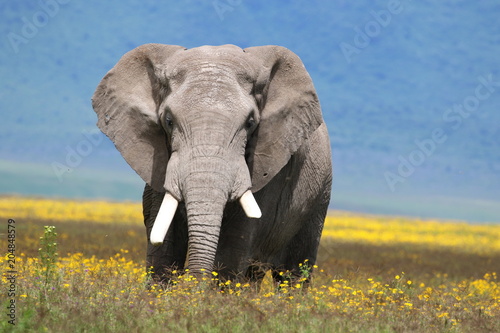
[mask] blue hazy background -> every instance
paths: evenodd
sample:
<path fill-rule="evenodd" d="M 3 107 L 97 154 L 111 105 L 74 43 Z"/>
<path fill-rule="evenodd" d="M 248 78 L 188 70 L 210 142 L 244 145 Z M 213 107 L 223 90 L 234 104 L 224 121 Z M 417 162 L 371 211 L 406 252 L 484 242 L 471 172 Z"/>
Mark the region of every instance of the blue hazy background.
<path fill-rule="evenodd" d="M 500 222 L 500 3 L 495 0 L 473 1 L 394 1 L 288 1 L 232 0 L 132 1 L 11 0 L 0 2 L 0 193 L 80 198 L 105 198 L 117 200 L 140 200 L 144 183 L 124 161 L 109 140 L 98 131 L 90 99 L 99 81 L 124 53 L 144 43 L 178 44 L 189 48 L 204 45 L 234 44 L 243 47 L 273 44 L 285 46 L 300 56 L 314 81 L 330 133 L 334 165 L 334 182 L 330 208 L 375 213 Z"/>

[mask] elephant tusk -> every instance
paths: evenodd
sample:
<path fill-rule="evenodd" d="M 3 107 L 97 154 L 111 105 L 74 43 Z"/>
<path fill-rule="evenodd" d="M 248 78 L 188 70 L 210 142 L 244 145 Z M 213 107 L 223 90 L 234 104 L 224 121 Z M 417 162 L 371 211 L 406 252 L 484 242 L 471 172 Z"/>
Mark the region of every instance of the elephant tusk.
<path fill-rule="evenodd" d="M 249 190 L 242 195 L 240 199 L 240 203 L 247 217 L 252 218 L 260 218 L 262 215 L 261 211 L 251 191 Z"/>
<path fill-rule="evenodd" d="M 153 226 L 150 236 L 150 241 L 152 245 L 158 246 L 162 244 L 164 240 L 177 208 L 178 202 L 172 195 L 167 192 L 164 197 Z"/>

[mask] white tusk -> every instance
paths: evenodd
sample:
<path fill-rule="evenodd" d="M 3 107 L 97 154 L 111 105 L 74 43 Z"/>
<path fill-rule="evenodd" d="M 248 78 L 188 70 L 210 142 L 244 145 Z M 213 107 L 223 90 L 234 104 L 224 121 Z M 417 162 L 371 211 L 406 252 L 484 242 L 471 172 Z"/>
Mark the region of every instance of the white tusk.
<path fill-rule="evenodd" d="M 150 240 L 151 244 L 157 246 L 162 244 L 164 240 L 172 220 L 176 211 L 178 205 L 178 201 L 170 194 L 166 193 L 163 200 L 159 210 L 150 235 Z"/>
<path fill-rule="evenodd" d="M 262 215 L 261 211 L 251 191 L 249 190 L 242 195 L 240 199 L 240 203 L 247 217 L 254 218 L 260 218 Z"/>

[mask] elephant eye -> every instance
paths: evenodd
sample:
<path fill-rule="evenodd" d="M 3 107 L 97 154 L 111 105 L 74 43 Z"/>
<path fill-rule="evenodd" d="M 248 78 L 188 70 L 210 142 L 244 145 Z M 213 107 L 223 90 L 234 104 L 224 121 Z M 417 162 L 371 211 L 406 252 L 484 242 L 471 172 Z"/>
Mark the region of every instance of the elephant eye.
<path fill-rule="evenodd" d="M 255 125 L 255 119 L 253 117 L 249 117 L 249 119 L 248 119 L 246 124 L 246 128 L 249 129 L 253 128 Z"/>
<path fill-rule="evenodd" d="M 170 116 L 166 116 L 165 119 L 165 123 L 167 126 L 167 127 L 171 128 L 173 125 L 173 121 L 171 117 Z"/>

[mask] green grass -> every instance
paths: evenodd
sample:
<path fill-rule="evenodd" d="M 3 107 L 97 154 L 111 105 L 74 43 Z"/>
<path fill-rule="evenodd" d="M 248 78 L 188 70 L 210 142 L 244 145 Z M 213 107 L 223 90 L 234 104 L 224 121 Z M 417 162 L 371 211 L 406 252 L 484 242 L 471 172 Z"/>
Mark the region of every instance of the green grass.
<path fill-rule="evenodd" d="M 16 219 L 16 270 L 16 326 L 9 325 L 5 313 L 0 318 L 0 332 L 252 332 L 500 332 L 500 285 L 495 272 L 500 272 L 500 253 L 496 251 L 455 251 L 451 248 L 401 243 L 379 245 L 371 243 L 329 237 L 322 239 L 316 270 L 310 287 L 306 292 L 300 281 L 275 286 L 267 276 L 260 289 L 243 281 L 219 281 L 215 273 L 196 279 L 181 273 L 170 286 L 153 285 L 152 291 L 145 288 L 148 282 L 144 263 L 146 241 L 144 228 L 139 221 L 132 223 L 109 222 L 105 223 L 55 221 L 35 217 Z M 355 223 L 384 223 L 384 219 L 352 215 L 336 216 L 346 223 L 347 216 Z M 57 255 L 50 239 L 54 234 L 44 229 L 45 224 L 55 226 Z M 4 276 L 1 293 L 1 300 L 9 300 L 6 294 L 8 282 Z M 40 274 L 50 271 L 49 280 Z M 40 262 L 40 248 L 45 260 Z M 6 309 L 7 303 L 2 301 L 2 307 Z"/>

